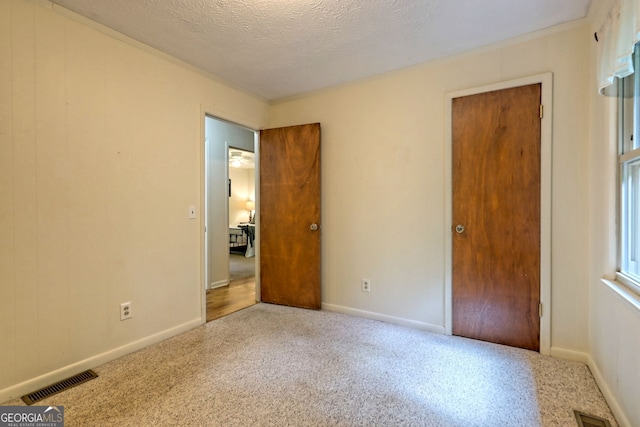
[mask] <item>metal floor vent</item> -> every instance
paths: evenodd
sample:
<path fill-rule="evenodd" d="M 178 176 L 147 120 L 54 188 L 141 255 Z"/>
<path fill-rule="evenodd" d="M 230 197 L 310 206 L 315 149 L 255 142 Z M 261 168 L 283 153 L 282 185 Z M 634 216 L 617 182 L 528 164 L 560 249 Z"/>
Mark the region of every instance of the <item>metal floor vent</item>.
<path fill-rule="evenodd" d="M 609 421 L 605 419 L 591 415 L 586 414 L 576 410 L 573 410 L 579 427 L 611 427 Z"/>
<path fill-rule="evenodd" d="M 28 405 L 30 405 L 51 396 L 67 390 L 88 381 L 98 377 L 97 373 L 92 370 L 88 370 L 58 382 L 29 394 L 22 396 L 22 400 Z"/>

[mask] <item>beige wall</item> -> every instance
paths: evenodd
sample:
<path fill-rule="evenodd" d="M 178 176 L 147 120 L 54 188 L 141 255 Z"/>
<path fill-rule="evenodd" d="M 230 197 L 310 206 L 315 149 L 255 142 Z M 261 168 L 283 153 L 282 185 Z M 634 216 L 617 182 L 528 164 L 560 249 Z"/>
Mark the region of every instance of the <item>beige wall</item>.
<path fill-rule="evenodd" d="M 615 108 L 615 99 L 605 98 L 593 93 L 591 117 L 592 133 L 590 152 L 590 224 L 591 235 L 589 265 L 590 318 L 589 327 L 590 348 L 589 352 L 592 371 L 599 380 L 599 384 L 621 426 L 640 426 L 640 408 L 637 404 L 640 393 L 640 372 L 638 368 L 638 356 L 640 352 L 640 310 L 603 283 L 602 278 L 612 278 L 616 268 L 616 202 L 617 148 Z M 635 295 L 636 304 L 640 304 L 640 297 Z"/>
<path fill-rule="evenodd" d="M 589 98 L 586 94 L 588 74 L 584 67 L 591 38 L 585 27 L 572 26 L 560 31 L 436 62 L 277 104 L 272 108 L 270 126 L 277 126 L 317 121 L 322 122 L 323 144 L 323 269 L 323 302 L 326 307 L 354 312 L 359 310 L 435 330 L 444 328 L 445 208 L 445 97 L 447 93 L 551 71 L 554 79 L 552 186 L 552 332 L 551 340 L 552 352 L 588 352 L 588 303 L 586 261 L 588 254 L 588 213 L 587 130 L 584 125 Z M 372 278 L 372 293 L 360 292 L 360 277 Z"/>
<path fill-rule="evenodd" d="M 591 42 L 588 68 L 591 72 L 589 124 L 590 135 L 589 156 L 590 203 L 589 207 L 590 253 L 587 265 L 589 266 L 590 316 L 589 328 L 591 369 L 620 424 L 624 426 L 640 426 L 640 407 L 637 403 L 640 395 L 640 371 L 637 366 L 640 353 L 640 311 L 602 282 L 601 277 L 612 278 L 617 266 L 616 218 L 617 156 L 617 130 L 616 99 L 597 95 L 595 74 L 596 64 L 596 44 Z M 594 13 L 590 34 L 599 29 L 610 4 L 601 4 L 599 13 Z M 635 296 L 636 303 L 640 305 L 640 297 Z"/>
<path fill-rule="evenodd" d="M 125 43 L 51 10 L 50 3 L 19 0 L 2 0 L 0 8 L 0 401 L 77 372 L 78 367 L 88 366 L 201 323 L 201 299 L 201 219 L 188 220 L 188 206 L 201 204 L 201 165 L 203 111 L 258 128 L 265 123 L 268 106 L 260 100 L 223 85 L 181 64 Z M 134 319 L 119 321 L 119 303 L 132 300 Z"/>

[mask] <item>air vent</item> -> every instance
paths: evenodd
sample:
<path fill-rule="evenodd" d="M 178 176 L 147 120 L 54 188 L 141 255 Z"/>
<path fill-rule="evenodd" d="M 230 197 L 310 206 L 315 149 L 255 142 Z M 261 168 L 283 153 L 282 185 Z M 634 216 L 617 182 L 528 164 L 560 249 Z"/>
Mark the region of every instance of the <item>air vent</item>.
<path fill-rule="evenodd" d="M 573 410 L 579 427 L 611 427 L 609 421 L 605 419 L 591 415 L 585 414 L 579 411 Z"/>
<path fill-rule="evenodd" d="M 62 392 L 81 384 L 98 377 L 97 373 L 91 370 L 87 370 L 72 377 L 68 378 L 29 394 L 22 396 L 22 400 L 28 405 L 31 405 L 46 398 Z"/>

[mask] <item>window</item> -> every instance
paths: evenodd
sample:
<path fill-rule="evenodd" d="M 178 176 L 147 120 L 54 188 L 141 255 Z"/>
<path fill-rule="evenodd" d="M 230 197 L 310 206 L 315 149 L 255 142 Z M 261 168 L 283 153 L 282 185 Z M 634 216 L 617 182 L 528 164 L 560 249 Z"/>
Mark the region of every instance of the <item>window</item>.
<path fill-rule="evenodd" d="M 619 157 L 620 179 L 620 208 L 619 265 L 618 280 L 637 291 L 640 291 L 640 43 L 634 50 L 633 58 L 635 73 L 620 80 L 618 93 L 620 117 L 620 140 Z"/>

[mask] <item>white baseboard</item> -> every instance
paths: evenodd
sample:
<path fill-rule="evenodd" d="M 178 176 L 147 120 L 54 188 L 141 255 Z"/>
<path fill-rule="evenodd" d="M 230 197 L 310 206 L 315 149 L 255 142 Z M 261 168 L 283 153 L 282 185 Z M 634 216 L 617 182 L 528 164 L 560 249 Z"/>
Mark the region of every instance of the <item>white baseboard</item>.
<path fill-rule="evenodd" d="M 551 352 L 551 356 L 552 356 L 564 359 L 578 361 L 584 363 L 588 366 L 599 388 L 610 408 L 620 427 L 632 427 L 622 408 L 620 406 L 605 380 L 596 363 L 588 353 L 579 352 L 565 349 L 552 347 Z"/>
<path fill-rule="evenodd" d="M 557 347 L 551 347 L 550 351 L 550 355 L 557 358 L 576 361 L 588 364 L 590 358 L 589 354 L 582 352 L 575 351 Z"/>
<path fill-rule="evenodd" d="M 611 391 L 597 365 L 593 359 L 589 355 L 587 364 L 589 367 L 601 391 L 620 427 L 632 427 L 626 415 Z"/>
<path fill-rule="evenodd" d="M 445 330 L 444 326 L 430 324 L 425 322 L 421 322 L 413 320 L 391 316 L 379 313 L 362 310 L 333 304 L 322 303 L 322 309 L 324 310 L 346 314 L 385 322 L 414 328 L 441 334 L 445 334 Z"/>
<path fill-rule="evenodd" d="M 222 280 L 215 282 L 211 282 L 208 289 L 210 290 L 228 285 L 228 280 Z"/>
<path fill-rule="evenodd" d="M 169 329 L 160 332 L 91 357 L 71 364 L 7 388 L 0 390 L 0 403 L 15 399 L 72 376 L 86 370 L 91 369 L 118 358 L 187 331 L 203 324 L 203 320 L 199 317 L 190 321 Z"/>

